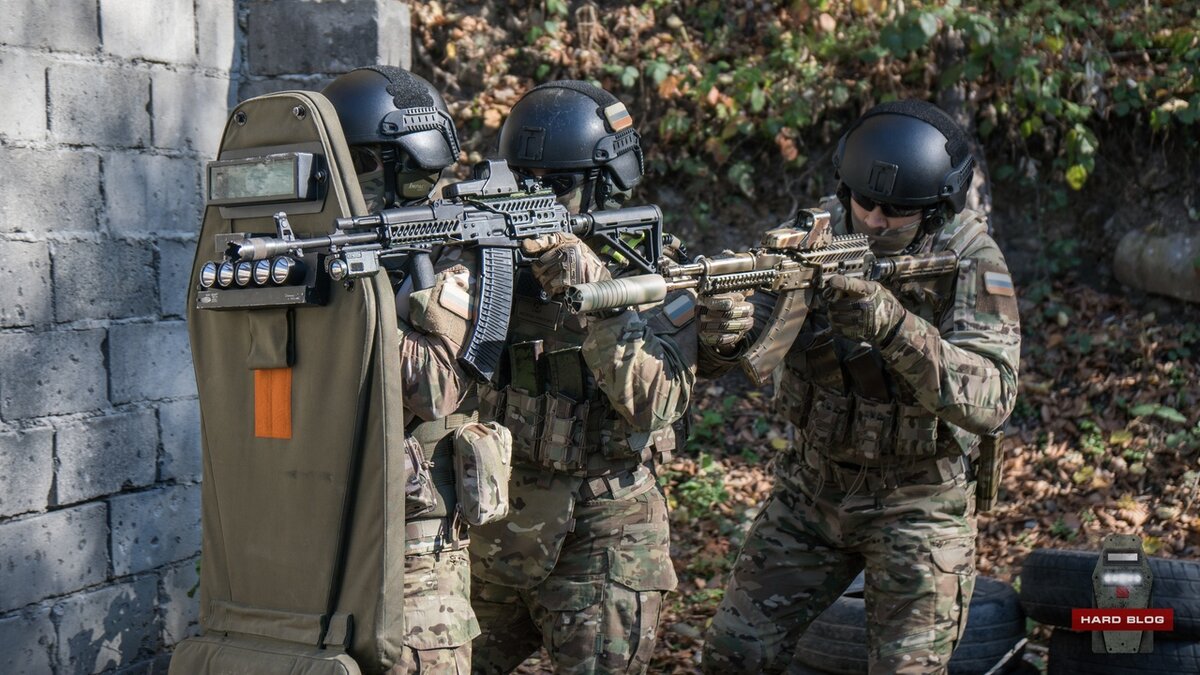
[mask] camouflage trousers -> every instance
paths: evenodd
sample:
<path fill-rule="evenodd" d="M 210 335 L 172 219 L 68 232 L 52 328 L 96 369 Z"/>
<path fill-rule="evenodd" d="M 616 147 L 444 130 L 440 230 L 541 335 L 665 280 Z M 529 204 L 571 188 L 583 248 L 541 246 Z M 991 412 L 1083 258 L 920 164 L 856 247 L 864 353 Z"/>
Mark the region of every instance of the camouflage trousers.
<path fill-rule="evenodd" d="M 902 483 L 900 487 L 871 494 L 860 489 L 850 494 L 822 480 L 816 471 L 790 453 L 775 488 L 755 522 L 740 553 L 721 604 L 707 633 L 702 665 L 706 673 L 745 673 L 782 672 L 789 664 L 798 639 L 814 619 L 831 605 L 864 567 L 870 673 L 943 673 L 964 628 L 975 578 L 975 547 L 974 482 L 963 475 L 939 483 Z"/>
<path fill-rule="evenodd" d="M 404 605 L 406 634 L 404 647 L 399 662 L 388 671 L 389 675 L 417 674 L 428 675 L 464 675 L 470 671 L 472 639 L 479 634 L 479 626 L 470 605 L 470 590 L 469 557 L 464 549 L 405 556 Z"/>
<path fill-rule="evenodd" d="M 618 500 L 603 498 L 576 504 L 574 529 L 567 535 L 552 573 L 531 588 L 516 588 L 474 579 L 472 602 L 483 632 L 475 641 L 472 668 L 475 673 L 509 673 L 543 645 L 550 654 L 556 673 L 645 673 L 655 645 L 660 612 L 666 592 L 674 588 L 677 580 L 669 558 L 669 538 L 666 503 L 660 490 L 654 486 L 640 495 Z"/>

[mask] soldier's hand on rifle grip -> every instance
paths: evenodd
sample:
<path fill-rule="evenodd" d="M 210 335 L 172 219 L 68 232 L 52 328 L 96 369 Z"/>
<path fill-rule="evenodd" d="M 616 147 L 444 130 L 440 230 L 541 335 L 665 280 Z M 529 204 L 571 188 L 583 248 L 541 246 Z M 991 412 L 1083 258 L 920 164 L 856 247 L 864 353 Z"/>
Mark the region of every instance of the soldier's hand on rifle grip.
<path fill-rule="evenodd" d="M 611 279 L 611 275 L 604 264 L 591 248 L 574 235 L 566 233 L 554 233 L 521 242 L 522 252 L 529 257 L 535 257 L 531 267 L 535 277 L 550 296 L 563 294 L 568 286 Z"/>
<path fill-rule="evenodd" d="M 738 291 L 707 297 L 701 296 L 698 301 L 699 339 L 703 344 L 726 349 L 738 344 L 753 326 L 754 307 L 746 300 L 746 296 Z"/>
<path fill-rule="evenodd" d="M 838 275 L 829 275 L 822 291 L 832 328 L 848 338 L 878 345 L 888 338 L 904 319 L 906 311 L 898 299 L 887 289 L 877 282 Z"/>
<path fill-rule="evenodd" d="M 452 344 L 456 352 L 461 349 L 470 330 L 472 307 L 471 278 L 467 267 L 460 264 L 441 271 L 435 276 L 432 288 L 412 292 L 409 297 L 410 310 L 409 323 L 416 329 L 424 333 L 441 337 Z"/>

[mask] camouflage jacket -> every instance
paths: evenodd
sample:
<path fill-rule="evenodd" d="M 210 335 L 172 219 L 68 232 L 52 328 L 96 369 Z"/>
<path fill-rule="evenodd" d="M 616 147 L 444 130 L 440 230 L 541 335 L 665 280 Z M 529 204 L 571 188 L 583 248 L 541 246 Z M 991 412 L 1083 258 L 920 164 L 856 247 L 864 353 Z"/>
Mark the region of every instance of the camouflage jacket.
<path fill-rule="evenodd" d="M 474 389 L 473 383 L 457 362 L 458 347 L 444 336 L 423 332 L 414 328 L 409 322 L 410 309 L 406 300 L 408 295 L 403 285 L 398 294 L 397 310 L 399 331 L 401 340 L 401 364 L 405 414 L 410 425 L 416 417 L 425 422 L 440 419 L 459 411 L 463 402 Z M 434 271 L 438 272 L 463 264 L 468 284 L 473 283 L 477 268 L 474 254 L 459 247 L 445 247 L 435 252 Z M 469 307 L 470 296 L 468 288 L 468 304 L 464 307 Z"/>
<path fill-rule="evenodd" d="M 612 486 L 608 498 L 626 500 L 655 487 L 654 474 L 646 466 L 666 458 L 676 445 L 676 424 L 686 412 L 695 378 L 697 336 L 693 316 L 695 304 L 692 292 L 677 293 L 660 306 L 641 312 L 629 310 L 610 318 L 587 318 L 571 315 L 560 303 L 540 298 L 537 283 L 524 273 L 520 280 L 508 347 L 510 380 L 504 388 L 481 388 L 481 415 L 504 423 L 513 434 L 513 467 L 508 518 L 472 530 L 472 572 L 482 580 L 508 586 L 529 588 L 537 584 L 554 569 L 564 540 L 573 528 L 575 504 L 597 494 L 588 485 Z"/>
<path fill-rule="evenodd" d="M 987 232 L 985 217 L 968 209 L 926 241 L 918 253 L 954 249 L 961 258 L 956 272 L 933 280 L 885 285 L 909 311 L 896 334 L 883 348 L 855 343 L 831 332 L 819 296 L 800 335 L 775 376 L 778 410 L 796 427 L 798 451 L 810 450 L 827 459 L 861 465 L 884 463 L 891 459 L 948 456 L 972 452 L 979 436 L 1002 425 L 1016 401 L 1020 332 L 1014 288 L 1002 253 Z M 747 341 L 755 339 L 774 304 L 774 296 L 758 293 L 750 298 L 756 306 L 755 327 Z M 839 205 L 834 211 L 835 233 L 846 234 L 846 222 Z M 737 359 L 708 352 L 707 358 L 731 364 Z"/>

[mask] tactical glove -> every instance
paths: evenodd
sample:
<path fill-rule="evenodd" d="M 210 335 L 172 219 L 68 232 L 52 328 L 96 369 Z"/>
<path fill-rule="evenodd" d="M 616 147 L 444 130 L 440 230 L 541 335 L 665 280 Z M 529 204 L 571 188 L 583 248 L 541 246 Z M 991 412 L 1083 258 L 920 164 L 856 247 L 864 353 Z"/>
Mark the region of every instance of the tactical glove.
<path fill-rule="evenodd" d="M 829 320 L 833 329 L 850 339 L 867 342 L 878 346 L 889 337 L 905 317 L 906 311 L 897 298 L 879 283 L 840 275 L 831 275 L 821 293 L 827 304 Z"/>
<path fill-rule="evenodd" d="M 754 307 L 746 299 L 744 294 L 738 291 L 707 297 L 701 296 L 698 300 L 699 339 L 701 343 L 712 346 L 721 347 L 736 345 L 753 326 Z"/>
<path fill-rule="evenodd" d="M 409 323 L 416 329 L 427 334 L 440 336 L 451 342 L 457 351 L 463 344 L 470 329 L 471 308 L 470 275 L 468 269 L 460 264 L 443 270 L 436 275 L 433 286 L 427 289 L 412 292 L 409 297 L 410 309 Z"/>
<path fill-rule="evenodd" d="M 532 273 L 545 290 L 552 296 L 563 294 L 568 286 L 610 279 L 611 275 L 602 261 L 586 244 L 573 234 L 561 233 L 553 233 L 538 238 L 525 240 L 521 243 L 522 250 L 527 256 L 536 257 L 532 264 Z"/>

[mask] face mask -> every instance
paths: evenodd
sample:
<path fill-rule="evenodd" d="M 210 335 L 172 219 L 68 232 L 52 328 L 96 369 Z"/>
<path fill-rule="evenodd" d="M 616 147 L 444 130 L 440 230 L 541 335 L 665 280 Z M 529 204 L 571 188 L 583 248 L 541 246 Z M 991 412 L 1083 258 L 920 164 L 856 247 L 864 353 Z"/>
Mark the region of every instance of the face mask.
<path fill-rule="evenodd" d="M 375 212 L 381 210 L 385 207 L 385 182 L 382 167 L 373 171 L 358 175 L 360 187 L 368 212 Z"/>
<path fill-rule="evenodd" d="M 885 256 L 898 254 L 915 240 L 920 230 L 921 220 L 919 219 L 910 224 L 897 228 L 878 230 L 872 229 L 864 222 L 851 213 L 851 222 L 854 232 L 867 235 L 872 252 Z"/>

